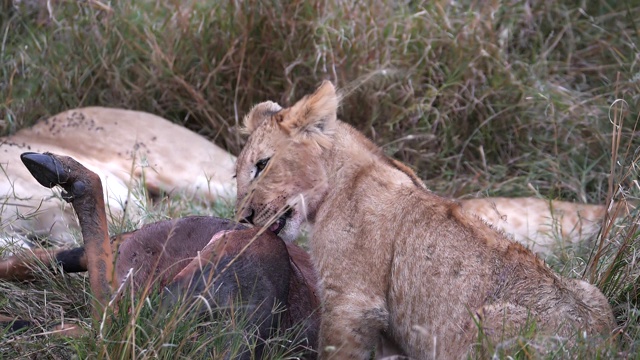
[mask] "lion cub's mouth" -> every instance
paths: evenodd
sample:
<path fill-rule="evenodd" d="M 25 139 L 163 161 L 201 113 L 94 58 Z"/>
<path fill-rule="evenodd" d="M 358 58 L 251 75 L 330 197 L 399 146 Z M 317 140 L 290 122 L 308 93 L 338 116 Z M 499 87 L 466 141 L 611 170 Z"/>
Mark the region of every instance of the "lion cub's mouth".
<path fill-rule="evenodd" d="M 293 212 L 291 208 L 289 208 L 286 212 L 279 217 L 269 228 L 270 230 L 276 234 L 280 234 L 278 233 L 285 227 L 288 217 L 289 219 L 292 215 L 292 211 Z"/>

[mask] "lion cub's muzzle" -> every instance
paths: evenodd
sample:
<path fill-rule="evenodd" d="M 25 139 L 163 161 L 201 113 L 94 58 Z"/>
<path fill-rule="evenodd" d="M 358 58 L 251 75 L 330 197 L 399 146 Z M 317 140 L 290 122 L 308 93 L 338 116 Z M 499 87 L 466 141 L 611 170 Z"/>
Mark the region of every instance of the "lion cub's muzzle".
<path fill-rule="evenodd" d="M 293 211 L 290 207 L 279 217 L 275 221 L 269 228 L 272 231 L 276 234 L 277 234 L 284 228 L 286 224 L 288 219 L 292 217 Z"/>
<path fill-rule="evenodd" d="M 247 215 L 238 221 L 241 223 L 253 225 L 254 223 L 255 210 L 251 209 L 248 215 Z"/>
<path fill-rule="evenodd" d="M 268 228 L 277 235 L 286 225 L 287 221 L 293 214 L 293 209 L 289 207 L 286 211 L 275 220 Z M 255 210 L 251 209 L 249 213 L 245 217 L 240 220 L 240 223 L 255 225 Z"/>

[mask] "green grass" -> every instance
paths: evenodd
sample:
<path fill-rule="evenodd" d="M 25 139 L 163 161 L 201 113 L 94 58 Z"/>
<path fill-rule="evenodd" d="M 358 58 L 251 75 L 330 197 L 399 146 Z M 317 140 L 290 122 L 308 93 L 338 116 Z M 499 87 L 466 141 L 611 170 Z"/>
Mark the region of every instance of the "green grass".
<path fill-rule="evenodd" d="M 145 110 L 194 129 L 237 155 L 245 139 L 236 131 L 243 116 L 254 103 L 269 99 L 288 105 L 313 89 L 323 79 L 331 79 L 345 92 L 340 117 L 360 129 L 394 157 L 411 165 L 433 190 L 448 196 L 477 195 L 530 196 L 600 203 L 612 198 L 634 200 L 638 193 L 637 168 L 639 137 L 635 135 L 639 111 L 640 78 L 638 56 L 640 5 L 632 1 L 433 1 L 389 2 L 373 0 L 356 3 L 336 0 L 318 3 L 298 1 L 221 1 L 217 2 L 144 0 L 115 2 L 52 1 L 50 14 L 43 0 L 0 1 L 0 124 L 7 135 L 45 116 L 78 106 L 99 105 Z M 601 287 L 614 306 L 619 326 L 604 357 L 640 357 L 639 290 L 637 215 L 605 227 L 594 247 L 573 249 L 552 264 L 559 272 L 574 277 L 583 277 Z M 21 315 L 37 313 L 49 321 L 61 315 L 86 321 L 88 314 L 84 277 L 68 276 L 58 280 L 46 277 L 48 292 L 5 284 L 4 308 Z M 36 337 L 29 341 L 3 340 L 0 348 L 38 352 L 41 357 L 54 357 L 57 351 L 91 354 L 101 346 L 87 350 L 87 342 Z M 148 221 L 192 213 L 227 212 L 229 208 L 204 208 L 183 198 L 149 209 Z M 535 352 L 521 351 L 519 358 L 536 357 Z M 578 354 L 597 354 L 585 346 Z M 573 357 L 564 352 L 556 357 Z"/>
<path fill-rule="evenodd" d="M 176 300 L 171 302 L 163 302 L 156 287 L 147 293 L 133 291 L 132 280 L 126 281 L 117 291 L 118 302 L 110 303 L 101 320 L 95 322 L 92 318 L 92 298 L 87 274 L 67 274 L 53 264 L 38 264 L 33 267 L 34 281 L 19 283 L 0 280 L 0 313 L 20 319 L 30 319 L 35 326 L 11 334 L 0 327 L 0 358 L 55 358 L 166 359 L 235 358 L 247 348 L 253 351 L 257 341 L 256 328 L 247 326 L 247 311 L 240 307 L 215 305 L 202 296 L 193 301 Z M 151 206 L 149 202 L 142 202 L 145 223 L 188 215 L 205 214 L 217 216 L 232 217 L 233 206 L 224 202 L 204 204 L 180 193 L 168 197 L 162 196 L 157 206 Z M 302 337 L 301 324 L 268 339 L 262 351 L 264 359 L 300 358 L 307 341 Z M 84 335 L 74 338 L 58 335 L 54 327 L 60 324 L 75 324 L 84 331 Z M 110 232 L 117 234 L 134 228 L 130 218 L 116 219 L 110 223 Z M 4 256 L 9 251 L 14 253 L 23 249 L 6 244 L 0 251 Z M 144 184 L 139 184 L 138 188 L 131 189 L 137 194 L 145 192 Z M 284 310 L 280 307 L 273 307 L 272 312 L 279 313 Z M 80 234 L 74 234 L 78 242 L 82 240 Z"/>

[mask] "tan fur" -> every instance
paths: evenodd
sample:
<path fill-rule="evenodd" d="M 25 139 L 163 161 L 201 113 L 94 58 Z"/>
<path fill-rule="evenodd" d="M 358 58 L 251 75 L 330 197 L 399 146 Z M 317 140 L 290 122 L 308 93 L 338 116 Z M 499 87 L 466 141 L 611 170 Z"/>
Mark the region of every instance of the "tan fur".
<path fill-rule="evenodd" d="M 492 198 L 465 199 L 460 201 L 463 209 L 468 212 L 479 216 L 492 225 L 510 235 L 517 241 L 523 244 L 537 253 L 546 255 L 552 252 L 556 247 L 560 248 L 581 242 L 582 240 L 594 238 L 600 230 L 607 210 L 607 206 L 575 203 L 570 202 L 526 197 L 520 198 L 509 198 L 498 197 Z M 622 203 L 619 209 L 617 203 L 612 205 L 611 216 L 620 217 L 627 215 L 631 209 L 627 203 Z"/>
<path fill-rule="evenodd" d="M 117 220 L 126 208 L 133 219 L 145 198 L 139 194 L 131 194 L 131 189 L 141 182 L 152 193 L 177 191 L 203 200 L 232 199 L 236 190 L 232 176 L 236 158 L 201 136 L 157 116 L 142 112 L 96 107 L 91 107 L 67 111 L 40 121 L 31 128 L 23 129 L 11 136 L 3 138 L 0 143 L 0 163 L 3 172 L 0 176 L 0 188 L 2 227 L 5 231 L 30 235 L 47 235 L 56 242 L 70 243 L 74 239 L 68 227 L 79 228 L 70 207 L 58 198 L 52 198 L 55 193 L 37 184 L 20 161 L 19 154 L 28 151 L 44 152 L 48 151 L 75 158 L 99 176 L 103 184 L 109 213 Z"/>
<path fill-rule="evenodd" d="M 468 214 L 455 202 L 435 195 L 416 182 L 415 175 L 395 161 L 387 159 L 383 152 L 350 126 L 336 119 L 338 97 L 332 84 L 325 81 L 315 93 L 304 98 L 294 105 L 256 121 L 255 114 L 248 114 L 254 129 L 239 157 L 237 165 L 238 195 L 237 211 L 260 225 L 268 226 L 279 219 L 287 221 L 279 235 L 289 241 L 296 239 L 304 220 L 313 226 L 310 242 L 312 257 L 320 275 L 323 310 L 320 334 L 320 357 L 365 359 L 381 333 L 395 342 L 404 353 L 415 358 L 456 359 L 469 353 L 478 339 L 477 320 L 490 340 L 495 341 L 512 336 L 531 319 L 535 320 L 540 333 L 570 338 L 583 333 L 590 337 L 609 333 L 613 324 L 613 315 L 607 300 L 597 288 L 583 281 L 561 277 L 555 274 L 529 250 L 492 229 L 477 217 Z M 267 165 L 260 173 L 258 163 L 269 158 Z"/>

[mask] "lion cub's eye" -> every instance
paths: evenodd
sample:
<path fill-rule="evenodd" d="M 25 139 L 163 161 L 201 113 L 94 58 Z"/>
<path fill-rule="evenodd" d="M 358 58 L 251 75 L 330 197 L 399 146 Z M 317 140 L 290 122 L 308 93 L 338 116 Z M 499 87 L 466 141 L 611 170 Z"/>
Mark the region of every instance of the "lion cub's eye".
<path fill-rule="evenodd" d="M 261 172 L 265 169 L 270 159 L 271 158 L 260 159 L 256 164 L 256 170 L 254 178 L 257 178 Z"/>

